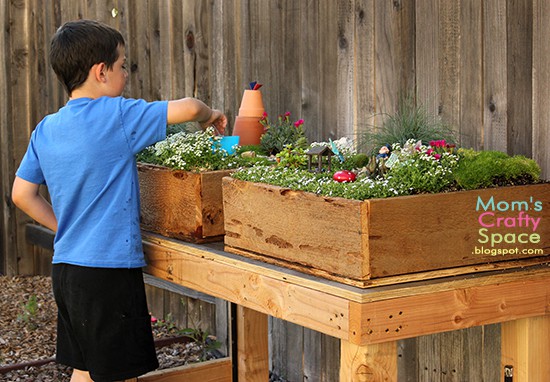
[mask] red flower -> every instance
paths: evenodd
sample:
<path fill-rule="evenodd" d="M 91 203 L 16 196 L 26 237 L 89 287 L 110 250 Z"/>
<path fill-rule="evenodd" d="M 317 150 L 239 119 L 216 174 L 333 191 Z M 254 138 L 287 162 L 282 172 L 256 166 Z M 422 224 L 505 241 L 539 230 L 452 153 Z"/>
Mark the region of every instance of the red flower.
<path fill-rule="evenodd" d="M 434 154 L 434 158 L 437 160 L 439 160 L 441 158 L 441 154 Z"/>
<path fill-rule="evenodd" d="M 284 116 L 286 117 L 290 117 L 291 113 L 288 111 L 286 112 L 285 112 Z"/>
<path fill-rule="evenodd" d="M 304 120 L 302 119 L 300 119 L 294 123 L 295 127 L 297 128 L 304 124 Z"/>
<path fill-rule="evenodd" d="M 430 155 L 435 151 L 431 148 L 427 150 L 426 153 L 428 155 Z"/>

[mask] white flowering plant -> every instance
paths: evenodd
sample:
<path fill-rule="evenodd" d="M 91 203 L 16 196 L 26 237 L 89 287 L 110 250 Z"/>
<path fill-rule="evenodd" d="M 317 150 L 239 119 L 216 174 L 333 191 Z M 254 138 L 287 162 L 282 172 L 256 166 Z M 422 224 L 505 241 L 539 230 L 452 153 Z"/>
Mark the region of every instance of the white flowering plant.
<path fill-rule="evenodd" d="M 305 169 L 279 165 L 275 166 L 256 166 L 246 169 L 242 169 L 233 174 L 234 178 L 255 182 L 266 183 L 327 196 L 334 196 L 360 200 L 425 193 L 439 192 L 452 189 L 454 185 L 453 171 L 458 163 L 458 155 L 451 151 L 434 154 L 433 148 L 411 140 L 402 147 L 399 143 L 392 146 L 392 151 L 396 158 L 395 162 L 386 174 L 373 177 L 358 168 L 353 169 L 359 174 L 356 181 L 340 183 L 333 180 L 333 172 L 312 172 Z M 345 159 L 335 170 L 342 168 L 349 168 L 356 163 L 357 153 L 346 140 L 338 140 L 338 149 Z M 313 143 L 312 146 L 319 145 L 325 143 Z"/>
<path fill-rule="evenodd" d="M 540 167 L 531 159 L 520 156 L 509 156 L 504 153 L 487 151 L 475 152 L 471 150 L 459 149 L 443 140 L 430 141 L 428 145 L 410 138 L 404 145 L 396 143 L 391 146 L 390 158 L 379 158 L 372 156 L 367 164 L 357 158 L 362 156 L 339 140 L 337 150 L 343 155 L 344 161 L 332 159 L 334 166 L 331 171 L 313 172 L 302 166 L 287 166 L 288 161 L 294 164 L 300 162 L 289 158 L 273 166 L 262 165 L 239 170 L 232 175 L 236 179 L 270 184 L 301 191 L 311 192 L 320 195 L 360 200 L 427 193 L 436 193 L 481 187 L 494 187 L 508 185 L 530 184 L 540 182 Z M 343 169 L 351 170 L 357 175 L 355 181 L 339 182 L 335 180 L 334 173 Z M 388 165 L 384 172 L 370 170 L 372 162 L 377 165 Z M 313 147 L 327 143 L 312 143 Z"/>
<path fill-rule="evenodd" d="M 245 164 L 245 160 L 239 156 L 235 155 L 230 155 L 223 149 L 219 143 L 221 136 L 214 135 L 214 128 L 210 127 L 203 131 L 189 132 L 181 131 L 168 135 L 166 139 L 146 148 L 137 156 L 137 160 L 141 162 L 154 164 L 170 168 L 196 172 L 226 169 L 234 169 Z"/>

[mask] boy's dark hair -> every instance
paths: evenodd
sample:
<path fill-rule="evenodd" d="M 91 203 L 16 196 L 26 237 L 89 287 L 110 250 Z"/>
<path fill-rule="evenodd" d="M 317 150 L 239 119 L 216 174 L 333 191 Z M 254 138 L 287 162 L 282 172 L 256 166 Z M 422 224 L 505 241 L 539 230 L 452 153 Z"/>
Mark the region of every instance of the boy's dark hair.
<path fill-rule="evenodd" d="M 64 86 L 69 96 L 74 90 L 85 82 L 93 65 L 103 62 L 109 70 L 118 58 L 117 46 L 124 46 L 124 39 L 119 31 L 99 22 L 91 20 L 78 20 L 65 23 L 58 29 L 51 40 L 50 53 L 50 63 L 59 80 Z"/>

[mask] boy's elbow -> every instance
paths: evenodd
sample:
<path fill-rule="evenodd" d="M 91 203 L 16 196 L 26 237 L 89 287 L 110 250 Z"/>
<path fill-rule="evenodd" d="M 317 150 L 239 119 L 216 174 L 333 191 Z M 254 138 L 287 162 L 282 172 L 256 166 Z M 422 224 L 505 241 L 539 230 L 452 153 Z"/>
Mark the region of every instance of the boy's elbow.
<path fill-rule="evenodd" d="M 19 189 L 14 185 L 13 189 L 12 187 L 11 199 L 12 203 L 16 206 L 20 208 L 23 202 L 24 198 L 22 194 Z"/>
<path fill-rule="evenodd" d="M 16 177 L 12 186 L 11 199 L 14 205 L 23 210 L 25 204 L 29 199 L 35 191 L 30 187 L 31 183 L 25 181 L 18 177 Z"/>

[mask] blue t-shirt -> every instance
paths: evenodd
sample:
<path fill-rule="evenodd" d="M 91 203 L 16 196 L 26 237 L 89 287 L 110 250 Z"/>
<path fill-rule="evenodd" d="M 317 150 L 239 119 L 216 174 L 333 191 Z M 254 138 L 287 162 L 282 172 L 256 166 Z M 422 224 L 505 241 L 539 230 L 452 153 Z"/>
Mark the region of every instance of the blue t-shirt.
<path fill-rule="evenodd" d="M 83 98 L 71 100 L 56 113 L 45 117 L 33 131 L 27 151 L 17 172 L 17 176 L 32 183 L 47 185 L 58 224 L 58 230 L 55 237 L 53 263 L 65 263 L 83 266 L 110 268 L 137 268 L 145 265 L 142 247 L 139 220 L 139 187 L 135 155 L 144 148 L 166 137 L 167 101 L 149 102 L 119 97 L 102 97 L 97 99 Z"/>

